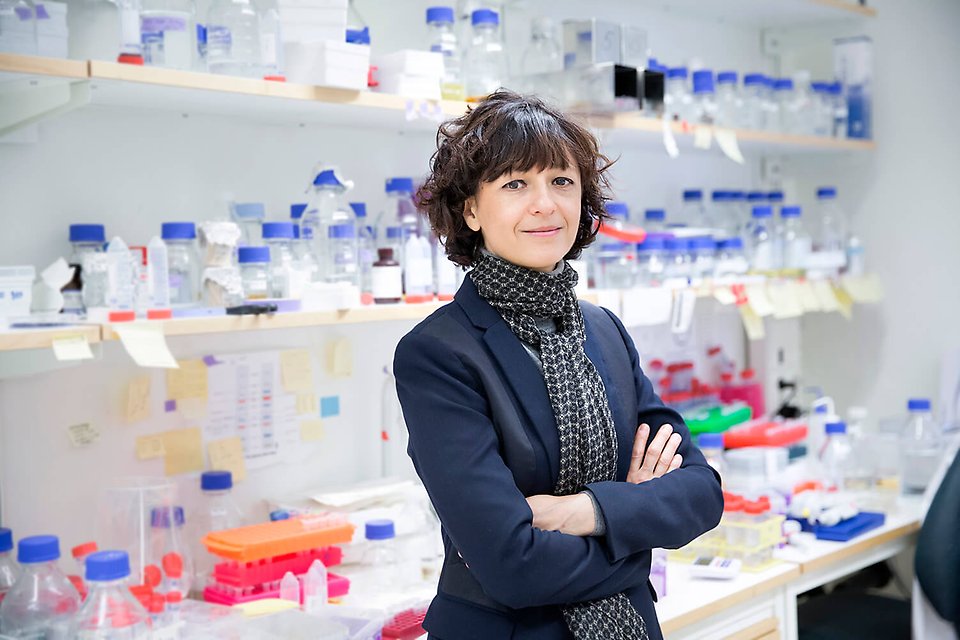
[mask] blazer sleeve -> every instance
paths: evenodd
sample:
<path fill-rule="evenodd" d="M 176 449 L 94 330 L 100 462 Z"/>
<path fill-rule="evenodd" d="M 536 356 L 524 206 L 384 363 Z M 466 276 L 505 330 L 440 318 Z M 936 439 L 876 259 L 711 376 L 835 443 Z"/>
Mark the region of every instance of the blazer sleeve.
<path fill-rule="evenodd" d="M 487 595 L 507 607 L 514 608 L 562 604 L 592 600 L 618 593 L 647 580 L 646 565 L 642 556 L 622 557 L 611 563 L 600 539 L 535 529 L 532 525 L 532 512 L 499 452 L 499 442 L 479 380 L 452 349 L 433 336 L 413 332 L 402 339 L 395 354 L 394 368 L 400 400 L 409 434 L 409 453 L 451 541 Z"/>
<path fill-rule="evenodd" d="M 684 458 L 680 468 L 659 478 L 639 484 L 611 481 L 592 483 L 587 486 L 600 506 L 607 525 L 604 539 L 611 559 L 617 561 L 637 552 L 654 548 L 679 548 L 717 525 L 722 514 L 723 502 L 719 476 L 693 443 L 691 435 L 680 414 L 663 404 L 640 367 L 638 353 L 632 340 L 620 321 L 605 309 L 617 326 L 629 355 L 633 370 L 638 404 L 637 425 L 645 423 L 650 426 L 650 441 L 663 424 L 669 424 L 683 437 L 678 452 Z"/>

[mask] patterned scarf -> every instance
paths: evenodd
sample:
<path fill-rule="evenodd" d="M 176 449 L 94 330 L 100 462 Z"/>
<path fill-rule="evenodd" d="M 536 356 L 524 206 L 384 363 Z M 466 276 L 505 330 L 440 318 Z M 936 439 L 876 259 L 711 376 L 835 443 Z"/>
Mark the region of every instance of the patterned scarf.
<path fill-rule="evenodd" d="M 481 296 L 498 311 L 518 338 L 539 349 L 547 391 L 557 424 L 560 447 L 560 468 L 554 494 L 560 496 L 578 493 L 589 483 L 616 479 L 617 445 L 615 428 L 600 375 L 586 355 L 583 346 L 586 338 L 583 317 L 574 290 L 577 280 L 577 273 L 567 262 L 559 274 L 549 274 L 517 266 L 485 252 L 469 273 Z M 566 624 L 577 640 L 644 640 L 648 638 L 644 621 L 625 595 L 621 593 L 603 599 L 566 605 L 562 609 Z M 538 328 L 535 318 L 553 317 L 559 324 L 555 333 L 544 333 Z"/>

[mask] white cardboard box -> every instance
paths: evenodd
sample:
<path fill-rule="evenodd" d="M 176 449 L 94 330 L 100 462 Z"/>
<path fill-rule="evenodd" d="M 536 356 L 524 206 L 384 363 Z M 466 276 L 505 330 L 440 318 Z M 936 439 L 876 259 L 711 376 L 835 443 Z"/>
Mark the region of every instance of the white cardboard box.
<path fill-rule="evenodd" d="M 367 86 L 370 52 L 370 46 L 351 44 L 334 40 L 317 42 L 288 42 L 284 44 L 285 74 L 288 81 L 296 83 L 364 90 Z"/>
<path fill-rule="evenodd" d="M 388 75 L 378 74 L 377 78 L 378 82 L 377 91 L 383 93 L 389 93 L 411 98 L 419 98 L 435 100 L 441 100 L 440 78 L 435 78 L 397 74 Z"/>
<path fill-rule="evenodd" d="M 371 63 L 379 69 L 382 77 L 387 75 L 392 76 L 416 76 L 439 81 L 444 76 L 444 62 L 442 53 L 428 51 L 407 49 L 398 51 L 388 54 L 377 56 Z"/>

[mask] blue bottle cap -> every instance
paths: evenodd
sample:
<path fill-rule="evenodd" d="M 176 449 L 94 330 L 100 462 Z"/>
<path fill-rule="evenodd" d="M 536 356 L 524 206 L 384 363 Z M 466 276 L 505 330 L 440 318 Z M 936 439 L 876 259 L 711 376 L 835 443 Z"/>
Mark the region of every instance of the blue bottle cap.
<path fill-rule="evenodd" d="M 619 252 L 624 250 L 630 248 L 630 243 L 621 241 L 615 241 L 613 242 L 608 242 L 602 243 L 599 247 L 600 251 L 605 252 Z"/>
<path fill-rule="evenodd" d="M 782 218 L 795 218 L 801 216 L 802 210 L 800 206 L 783 206 L 781 210 L 780 214 Z"/>
<path fill-rule="evenodd" d="M 683 191 L 683 199 L 685 202 L 690 201 L 698 201 L 702 200 L 703 194 L 702 190 L 696 189 L 689 189 Z"/>
<path fill-rule="evenodd" d="M 294 238 L 295 240 L 299 240 L 301 236 L 300 234 L 300 230 L 299 226 L 295 225 L 294 228 Z"/>
<path fill-rule="evenodd" d="M 814 413 L 819 414 L 824 414 L 828 413 L 828 407 L 825 405 L 817 405 L 814 409 Z"/>
<path fill-rule="evenodd" d="M 931 400 L 924 398 L 912 398 L 908 400 L 908 411 L 930 411 L 931 407 Z"/>
<path fill-rule="evenodd" d="M 614 217 L 623 218 L 628 217 L 629 213 L 628 205 L 624 202 L 620 201 L 608 201 L 605 205 L 605 210 L 607 214 Z"/>
<path fill-rule="evenodd" d="M 394 520 L 386 519 L 369 520 L 365 524 L 365 538 L 369 540 L 380 540 L 391 539 L 395 537 Z"/>
<path fill-rule="evenodd" d="M 766 84 L 766 77 L 764 74 L 754 73 L 744 75 L 744 85 L 747 86 L 762 85 Z"/>
<path fill-rule="evenodd" d="M 741 201 L 745 199 L 745 193 L 739 190 L 729 191 L 729 197 L 734 201 Z"/>
<path fill-rule="evenodd" d="M 238 262 L 241 264 L 266 263 L 270 263 L 270 252 L 269 247 L 263 246 L 248 246 L 238 248 Z"/>
<path fill-rule="evenodd" d="M 105 242 L 105 229 L 104 225 L 96 224 L 74 224 L 69 226 L 69 242 L 73 243 L 86 242 L 97 242 L 101 243 Z"/>
<path fill-rule="evenodd" d="M 227 470 L 212 470 L 201 473 L 201 489 L 204 491 L 218 491 L 231 489 L 233 485 L 232 472 Z M 269 249 L 265 247 L 248 247 L 252 249 L 265 249 L 269 255 Z"/>
<path fill-rule="evenodd" d="M 715 202 L 724 202 L 729 201 L 731 196 L 731 192 L 724 190 L 714 190 L 711 195 L 711 199 Z"/>
<path fill-rule="evenodd" d="M 754 191 L 747 194 L 746 198 L 748 202 L 763 202 L 767 200 L 767 195 L 762 192 Z"/>
<path fill-rule="evenodd" d="M 442 6 L 437 6 L 433 7 L 429 7 L 426 11 L 426 23 L 445 23 L 454 24 L 454 11 L 452 7 Z"/>
<path fill-rule="evenodd" d="M 365 218 L 367 214 L 366 204 L 362 202 L 351 202 L 349 204 L 354 213 L 357 218 Z"/>
<path fill-rule="evenodd" d="M 720 84 L 736 84 L 738 80 L 738 76 L 737 72 L 733 71 L 723 71 L 717 73 L 717 82 Z"/>
<path fill-rule="evenodd" d="M 173 519 L 173 523 L 175 527 L 182 527 L 185 523 L 185 516 L 183 507 L 179 506 L 163 506 L 159 507 L 154 507 L 151 511 L 151 527 L 156 528 L 167 529 L 171 528 L 171 514 Z"/>
<path fill-rule="evenodd" d="M 161 236 L 163 240 L 196 239 L 196 228 L 194 223 L 190 222 L 170 222 L 161 224 Z"/>
<path fill-rule="evenodd" d="M 397 192 L 411 194 L 414 192 L 413 184 L 413 179 L 408 177 L 395 177 L 386 180 L 385 187 L 385 193 Z"/>
<path fill-rule="evenodd" d="M 817 189 L 817 195 L 818 199 L 832 199 L 836 197 L 837 191 L 835 187 L 822 187 Z"/>
<path fill-rule="evenodd" d="M 782 203 L 784 200 L 784 195 L 783 191 L 777 190 L 768 193 L 767 198 L 768 202 L 775 203 Z"/>
<path fill-rule="evenodd" d="M 51 535 L 39 535 L 20 539 L 18 543 L 17 561 L 21 564 L 25 564 L 46 562 L 59 559 L 60 555 L 59 540 L 57 536 Z"/>
<path fill-rule="evenodd" d="M 255 203 L 237 203 L 232 205 L 233 215 L 237 218 L 244 220 L 255 221 L 262 221 L 266 216 L 265 208 L 263 203 L 253 202 Z"/>
<path fill-rule="evenodd" d="M 345 43 L 364 45 L 370 45 L 371 43 L 369 27 L 365 27 L 362 29 L 346 29 L 345 36 Z"/>
<path fill-rule="evenodd" d="M 666 248 L 666 241 L 673 236 L 669 234 L 647 234 L 643 242 L 637 244 L 637 249 L 640 251 L 663 250 Z"/>
<path fill-rule="evenodd" d="M 661 221 L 665 220 L 665 209 L 646 209 L 644 215 L 645 220 L 656 221 Z"/>
<path fill-rule="evenodd" d="M 716 250 L 716 242 L 711 236 L 696 236 L 689 239 L 689 245 L 691 249 L 698 250 Z"/>
<path fill-rule="evenodd" d="M 774 81 L 774 89 L 778 91 L 785 90 L 790 90 L 794 89 L 794 84 L 792 79 L 786 78 L 779 78 Z"/>
<path fill-rule="evenodd" d="M 753 206 L 751 214 L 753 218 L 767 218 L 772 216 L 772 207 L 764 205 L 758 206 Z"/>
<path fill-rule="evenodd" d="M 403 236 L 402 232 L 402 228 L 398 226 L 391 226 L 386 228 L 386 235 L 387 239 L 399 239 Z"/>
<path fill-rule="evenodd" d="M 85 579 L 89 581 L 100 581 L 105 582 L 123 579 L 129 577 L 130 571 L 129 557 L 126 551 L 108 550 L 92 553 L 85 559 Z"/>
<path fill-rule="evenodd" d="M 701 433 L 698 438 L 698 444 L 700 449 L 724 449 L 724 439 L 722 433 Z"/>
<path fill-rule="evenodd" d="M 839 434 L 846 433 L 846 425 L 843 421 L 834 422 L 826 423 L 825 430 L 827 434 Z"/>
<path fill-rule="evenodd" d="M 475 26 L 482 24 L 488 24 L 499 25 L 499 16 L 496 11 L 488 9 L 478 9 L 473 11 L 471 18 L 472 25 Z"/>
<path fill-rule="evenodd" d="M 703 69 L 693 72 L 693 91 L 695 94 L 706 93 L 712 93 L 715 91 L 714 82 L 714 75 L 711 69 Z"/>
<path fill-rule="evenodd" d="M 294 234 L 295 224 L 291 222 L 264 222 L 262 225 L 262 237 L 265 239 L 294 239 Z"/>
<path fill-rule="evenodd" d="M 344 187 L 343 183 L 338 178 L 334 170 L 329 169 L 321 172 L 315 177 L 313 184 L 315 186 L 327 186 Z"/>
<path fill-rule="evenodd" d="M 724 249 L 743 250 L 743 240 L 739 237 L 731 237 L 720 241 L 718 244 L 718 249 Z"/>
<path fill-rule="evenodd" d="M 0 553 L 4 553 L 10 551 L 13 547 L 13 538 L 11 529 L 7 528 L 0 528 Z"/>
<path fill-rule="evenodd" d="M 307 207 L 307 203 L 296 203 L 290 205 L 290 215 L 291 219 L 299 220 L 303 215 L 304 212 Z"/>
<path fill-rule="evenodd" d="M 328 228 L 328 238 L 335 239 L 348 239 L 356 237 L 356 229 L 354 224 L 339 224 L 337 225 L 333 225 Z"/>
<path fill-rule="evenodd" d="M 665 250 L 676 251 L 681 251 L 689 249 L 689 241 L 687 238 L 675 237 L 670 237 L 664 240 Z"/>
<path fill-rule="evenodd" d="M 675 67 L 673 68 L 669 68 L 667 72 L 667 77 L 670 79 L 688 79 L 688 69 L 685 67 Z"/>
<path fill-rule="evenodd" d="M 286 520 L 290 519 L 290 514 L 285 510 L 273 510 L 269 515 L 270 521 L 277 521 Z"/>

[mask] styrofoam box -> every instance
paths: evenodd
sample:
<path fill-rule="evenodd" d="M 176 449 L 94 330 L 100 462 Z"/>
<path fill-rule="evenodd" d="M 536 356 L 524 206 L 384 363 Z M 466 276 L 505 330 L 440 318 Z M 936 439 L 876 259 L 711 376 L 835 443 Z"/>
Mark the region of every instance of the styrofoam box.
<path fill-rule="evenodd" d="M 381 74 L 397 76 L 401 75 L 408 76 L 416 76 L 439 81 L 444 76 L 444 62 L 442 53 L 428 51 L 407 49 L 379 56 L 373 60 L 372 64 L 378 68 Z"/>
<path fill-rule="evenodd" d="M 362 90 L 367 87 L 370 51 L 370 47 L 365 45 L 350 44 L 337 40 L 329 40 L 318 42 L 288 42 L 284 44 L 285 74 L 288 82 Z"/>
<path fill-rule="evenodd" d="M 285 43 L 299 43 L 327 41 L 343 41 L 345 37 L 345 25 L 332 26 L 291 24 L 283 22 L 281 24 L 281 37 Z"/>
<path fill-rule="evenodd" d="M 418 76 L 399 75 L 395 74 L 387 75 L 380 74 L 377 76 L 378 84 L 377 91 L 383 93 L 389 93 L 412 98 L 421 98 L 435 100 L 441 100 L 440 78 L 429 78 Z"/>
<path fill-rule="evenodd" d="M 0 267 L 0 317 L 7 317 L 29 315 L 32 299 L 32 288 L 36 273 L 34 267 L 30 265 L 18 266 Z"/>

